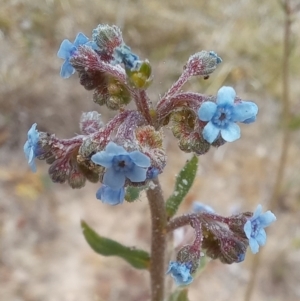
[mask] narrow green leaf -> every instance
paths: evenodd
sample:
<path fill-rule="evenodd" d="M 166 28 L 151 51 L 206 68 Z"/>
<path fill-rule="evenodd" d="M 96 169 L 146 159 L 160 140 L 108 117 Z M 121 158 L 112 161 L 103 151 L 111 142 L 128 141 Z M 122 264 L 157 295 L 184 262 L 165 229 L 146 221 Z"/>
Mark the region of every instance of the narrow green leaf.
<path fill-rule="evenodd" d="M 172 293 L 168 300 L 169 301 L 189 301 L 188 296 L 188 289 L 179 289 Z"/>
<path fill-rule="evenodd" d="M 170 218 L 175 215 L 181 203 L 186 195 L 190 189 L 192 185 L 196 175 L 198 164 L 198 158 L 194 155 L 191 160 L 187 161 L 187 162 L 176 178 L 175 188 L 173 193 L 169 198 L 166 203 L 166 210 L 168 218 Z"/>
<path fill-rule="evenodd" d="M 89 226 L 85 221 L 81 221 L 81 225 L 85 239 L 93 250 L 99 254 L 106 256 L 117 256 L 122 258 L 134 267 L 138 269 L 148 269 L 150 262 L 150 256 L 146 251 L 140 250 L 133 248 L 127 247 L 115 241 L 108 238 L 103 237 L 99 235 L 91 228 Z"/>

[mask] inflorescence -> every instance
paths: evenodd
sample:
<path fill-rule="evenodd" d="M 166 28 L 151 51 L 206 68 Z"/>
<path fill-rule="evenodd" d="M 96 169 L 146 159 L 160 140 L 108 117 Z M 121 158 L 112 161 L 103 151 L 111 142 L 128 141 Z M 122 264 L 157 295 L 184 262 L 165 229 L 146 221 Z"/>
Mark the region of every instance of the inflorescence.
<path fill-rule="evenodd" d="M 255 121 L 258 110 L 256 103 L 241 100 L 236 94 L 233 88 L 225 86 L 220 88 L 216 96 L 208 96 L 192 92 L 182 92 L 182 86 L 193 76 L 200 76 L 207 79 L 223 60 L 213 51 L 201 51 L 191 56 L 184 67 L 183 73 L 167 92 L 160 98 L 154 107 L 145 92 L 153 80 L 151 64 L 148 60 L 142 60 L 124 43 L 121 31 L 117 26 L 100 25 L 92 32 L 92 41 L 82 33 L 78 34 L 73 43 L 66 39 L 62 42 L 57 55 L 64 60 L 59 74 L 65 79 L 77 72 L 80 83 L 86 90 L 93 90 L 93 102 L 117 112 L 114 118 L 104 125 L 98 111 L 83 113 L 80 122 L 81 133 L 69 139 L 59 139 L 53 134 L 38 131 L 36 122 L 28 132 L 28 139 L 24 146 L 24 152 L 32 171 L 36 171 L 35 159 L 44 160 L 50 165 L 49 174 L 54 183 L 67 183 L 73 188 L 82 188 L 86 181 L 102 184 L 95 196 L 103 202 L 112 205 L 122 204 L 127 189 L 134 187 L 147 189 L 152 180 L 163 172 L 167 159 L 163 142 L 163 128 L 167 127 L 171 129 L 182 151 L 199 155 L 205 154 L 211 146 L 218 147 L 228 142 L 232 142 L 240 138 L 241 134 L 237 122 L 248 124 Z M 248 212 L 226 218 L 217 215 L 211 207 L 204 205 L 197 205 L 194 212 L 188 216 L 188 222 L 195 230 L 195 240 L 193 244 L 184 246 L 178 253 L 176 261 L 170 263 L 167 273 L 172 275 L 178 285 L 186 285 L 191 283 L 199 265 L 202 250 L 211 258 L 220 260 L 225 263 L 242 262 L 245 256 L 246 250 L 249 245 L 253 253 L 258 252 L 259 246 L 265 245 L 266 237 L 265 228 L 277 219 L 270 211 L 262 213 L 260 204 L 253 214 Z M 136 110 L 130 110 L 125 107 L 132 101 L 136 104 Z"/>

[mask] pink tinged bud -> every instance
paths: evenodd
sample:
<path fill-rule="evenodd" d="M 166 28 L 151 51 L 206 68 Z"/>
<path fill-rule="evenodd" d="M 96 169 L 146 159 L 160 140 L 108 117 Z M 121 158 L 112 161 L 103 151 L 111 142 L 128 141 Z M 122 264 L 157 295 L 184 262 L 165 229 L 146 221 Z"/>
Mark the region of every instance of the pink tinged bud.
<path fill-rule="evenodd" d="M 105 24 L 99 24 L 96 29 L 93 30 L 92 37 L 95 43 L 96 43 L 99 48 L 101 54 L 106 56 L 111 59 L 113 58 L 113 54 L 115 49 L 123 44 L 122 32 L 121 31 L 118 27 L 114 25 L 112 26 Z"/>
<path fill-rule="evenodd" d="M 101 119 L 101 114 L 95 111 L 91 111 L 93 112 L 86 112 L 82 113 L 80 120 L 80 129 L 83 134 L 87 135 L 95 133 L 99 131 L 104 125 Z"/>
<path fill-rule="evenodd" d="M 185 66 L 185 68 L 189 70 L 190 74 L 193 76 L 204 76 L 206 77 L 214 71 L 219 63 L 221 63 L 221 58 L 217 56 L 217 54 L 212 51 L 201 51 L 191 56 Z"/>

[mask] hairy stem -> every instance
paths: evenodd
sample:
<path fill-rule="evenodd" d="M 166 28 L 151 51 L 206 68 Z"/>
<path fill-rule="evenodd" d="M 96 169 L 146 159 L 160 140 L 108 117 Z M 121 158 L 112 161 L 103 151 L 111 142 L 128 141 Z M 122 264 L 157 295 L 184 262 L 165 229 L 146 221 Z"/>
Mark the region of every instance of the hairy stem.
<path fill-rule="evenodd" d="M 272 193 L 270 197 L 270 201 L 269 208 L 275 211 L 279 204 L 283 181 L 286 168 L 287 165 L 288 151 L 291 141 L 290 136 L 289 122 L 290 118 L 290 99 L 289 94 L 290 90 L 289 83 L 289 60 L 290 52 L 291 18 L 292 12 L 290 4 L 290 0 L 284 0 L 283 4 L 285 17 L 284 25 L 283 42 L 282 76 L 282 117 L 283 133 L 281 147 L 281 152 L 277 169 L 275 181 Z M 252 297 L 255 286 L 255 282 L 261 261 L 261 257 L 262 251 L 260 251 L 254 258 L 253 260 L 250 279 L 247 286 L 244 301 L 250 301 Z"/>
<path fill-rule="evenodd" d="M 165 268 L 165 260 L 166 238 L 166 233 L 165 229 L 166 223 L 166 218 L 165 205 L 164 201 L 161 187 L 158 178 L 152 181 L 156 186 L 153 188 L 149 188 L 147 191 L 147 198 L 148 198 L 151 215 L 152 225 L 151 255 L 151 260 L 150 269 L 152 301 L 164 301 L 164 290 Z"/>

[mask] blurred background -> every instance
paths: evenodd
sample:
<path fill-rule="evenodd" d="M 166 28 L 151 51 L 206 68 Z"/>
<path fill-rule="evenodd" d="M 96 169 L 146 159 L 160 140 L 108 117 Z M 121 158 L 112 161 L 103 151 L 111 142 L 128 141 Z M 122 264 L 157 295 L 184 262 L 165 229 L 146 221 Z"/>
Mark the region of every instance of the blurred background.
<path fill-rule="evenodd" d="M 113 113 L 93 103 L 92 94 L 80 86 L 76 75 L 64 81 L 59 75 L 62 62 L 56 54 L 62 40 L 66 38 L 73 41 L 79 31 L 91 37 L 91 31 L 100 23 L 116 24 L 122 29 L 124 40 L 141 58 L 148 58 L 153 66 L 154 81 L 148 92 L 154 103 L 178 77 L 189 56 L 201 50 L 214 50 L 224 60 L 208 81 L 196 77 L 188 82 L 184 89 L 214 95 L 222 85 L 232 85 L 242 99 L 255 101 L 259 107 L 258 121 L 251 125 L 241 125 L 242 138 L 234 143 L 229 143 L 200 157 L 198 177 L 180 212 L 188 212 L 194 199 L 207 203 L 222 215 L 254 210 L 260 202 L 266 210 L 272 206 L 278 221 L 268 229 L 268 241 L 261 254 L 251 300 L 293 301 L 300 300 L 300 133 L 299 127 L 300 105 L 300 14 L 296 12 L 291 17 L 289 61 L 289 115 L 282 114 L 287 98 L 284 94 L 283 83 L 284 32 L 285 14 L 281 2 L 272 0 L 261 1 L 255 0 L 226 1 L 182 0 L 109 0 L 47 0 L 43 1 L 23 0 L 1 0 L 0 23 L 0 300 L 11 301 L 113 301 L 117 300 L 143 301 L 149 298 L 148 272 L 133 269 L 119 258 L 99 256 L 92 251 L 84 240 L 80 227 L 80 219 L 86 220 L 97 232 L 126 244 L 149 249 L 150 229 L 148 206 L 144 196 L 137 202 L 111 207 L 96 200 L 95 195 L 99 185 L 90 183 L 80 190 L 72 190 L 66 185 L 52 184 L 47 175 L 47 165 L 37 161 L 38 173 L 32 174 L 22 153 L 28 130 L 35 121 L 39 130 L 54 133 L 60 138 L 71 137 L 79 131 L 79 118 L 83 111 L 99 110 L 107 122 Z M 189 295 L 191 301 L 203 300 L 208 301 L 243 300 L 253 277 L 253 257 L 249 252 L 244 263 L 224 265 L 217 261 L 210 262 L 203 273 L 191 284 Z M 191 155 L 181 153 L 171 132 L 166 129 L 165 140 L 168 156 L 168 165 L 160 179 L 167 197 L 172 191 L 175 175 Z M 278 179 L 278 168 L 283 146 L 287 151 L 283 166 L 282 180 Z M 290 121 L 288 129 L 283 127 L 286 116 Z M 292 6 L 299 5 L 299 0 L 290 0 Z M 283 143 L 283 135 L 289 138 Z"/>

